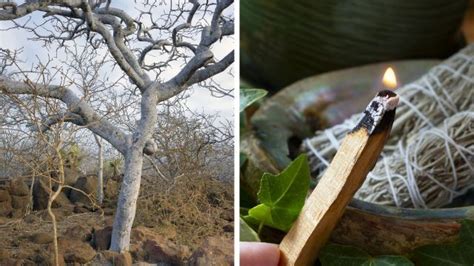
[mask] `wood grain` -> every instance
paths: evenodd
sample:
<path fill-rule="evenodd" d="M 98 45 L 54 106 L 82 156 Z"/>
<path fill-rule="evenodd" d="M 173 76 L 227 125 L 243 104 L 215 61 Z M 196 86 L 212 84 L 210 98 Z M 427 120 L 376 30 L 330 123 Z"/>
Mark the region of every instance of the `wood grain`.
<path fill-rule="evenodd" d="M 320 250 L 327 241 L 331 233 L 341 217 L 346 207 L 365 179 L 366 175 L 373 167 L 379 156 L 388 137 L 394 118 L 395 110 L 385 112 L 381 122 L 370 136 L 367 129 L 362 127 L 347 135 L 344 139 L 332 162 L 306 202 L 298 218 L 288 233 L 280 244 L 281 256 L 279 265 L 311 265 L 316 259 Z"/>

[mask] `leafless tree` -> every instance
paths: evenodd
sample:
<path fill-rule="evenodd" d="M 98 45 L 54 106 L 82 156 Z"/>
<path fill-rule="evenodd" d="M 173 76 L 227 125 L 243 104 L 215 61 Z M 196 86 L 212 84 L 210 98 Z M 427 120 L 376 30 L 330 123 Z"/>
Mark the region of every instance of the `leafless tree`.
<path fill-rule="evenodd" d="M 113 229 L 110 250 L 121 251 L 128 250 L 131 229 L 136 211 L 136 203 L 139 191 L 144 154 L 151 155 L 157 151 L 157 146 L 151 138 L 158 118 L 157 105 L 174 97 L 196 84 L 210 88 L 214 93 L 229 94 L 226 90 L 217 86 L 211 81 L 212 77 L 226 69 L 234 61 L 234 54 L 232 50 L 221 59 L 215 58 L 213 50 L 217 42 L 234 34 L 234 25 L 232 12 L 228 10 L 234 1 L 229 0 L 201 1 L 197 0 L 181 1 L 158 1 L 146 0 L 142 3 L 136 3 L 137 16 L 133 17 L 126 11 L 113 6 L 110 1 L 62 0 L 29 0 L 24 3 L 6 2 L 0 3 L 0 20 L 13 22 L 11 29 L 22 29 L 31 33 L 34 40 L 42 42 L 44 49 L 50 49 L 54 43 L 58 50 L 74 49 L 80 44 L 96 50 L 106 49 L 114 65 L 118 66 L 130 82 L 130 86 L 115 86 L 103 88 L 107 95 L 114 96 L 117 91 L 125 89 L 140 107 L 138 121 L 131 131 L 107 118 L 104 114 L 107 108 L 96 103 L 85 93 L 77 92 L 75 81 L 68 79 L 67 72 L 57 71 L 49 80 L 39 79 L 37 73 L 18 75 L 0 75 L 0 90 L 5 94 L 21 94 L 32 95 L 63 103 L 62 110 L 44 119 L 42 125 L 51 126 L 57 123 L 67 122 L 86 128 L 108 142 L 125 157 L 124 174 Z M 39 13 L 43 16 L 39 21 L 29 18 L 30 13 Z"/>
<path fill-rule="evenodd" d="M 156 165 L 164 174 L 166 179 L 172 179 L 177 176 L 199 171 L 206 171 L 209 175 L 217 177 L 223 180 L 227 179 L 223 175 L 223 171 L 217 171 L 215 165 L 211 166 L 213 159 L 217 159 L 223 164 L 229 158 L 233 163 L 233 156 L 228 154 L 223 153 L 223 150 L 233 150 L 233 122 L 220 118 L 220 121 L 215 121 L 219 118 L 215 115 L 201 112 L 192 111 L 185 106 L 181 105 L 166 106 L 160 110 L 156 128 L 153 133 L 153 137 L 158 147 L 158 151 L 151 157 Z M 229 170 L 233 170 L 233 165 L 226 164 Z"/>

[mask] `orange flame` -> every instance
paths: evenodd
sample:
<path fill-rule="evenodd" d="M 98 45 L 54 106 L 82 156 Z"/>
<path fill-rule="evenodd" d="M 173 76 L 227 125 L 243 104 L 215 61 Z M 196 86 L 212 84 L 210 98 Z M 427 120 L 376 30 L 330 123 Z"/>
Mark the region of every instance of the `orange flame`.
<path fill-rule="evenodd" d="M 390 66 L 385 72 L 383 76 L 383 82 L 384 86 L 390 89 L 395 89 L 397 86 L 397 79 L 394 71 Z"/>

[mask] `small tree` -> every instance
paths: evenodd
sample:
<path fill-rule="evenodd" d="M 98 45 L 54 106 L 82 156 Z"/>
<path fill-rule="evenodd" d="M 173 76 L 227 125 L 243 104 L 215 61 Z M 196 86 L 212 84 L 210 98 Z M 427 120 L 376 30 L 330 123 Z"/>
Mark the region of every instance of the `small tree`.
<path fill-rule="evenodd" d="M 203 1 L 202 3 L 197 0 L 171 2 L 146 0 L 141 4 L 137 4 L 138 15 L 134 18 L 125 11 L 112 6 L 110 1 L 62 0 L 30 0 L 22 4 L 11 2 L 0 2 L 0 20 L 10 21 L 15 28 L 29 31 L 37 41 L 42 41 L 46 50 L 54 43 L 57 49 L 74 49 L 81 45 L 88 49 L 99 50 L 105 48 L 114 65 L 119 66 L 122 72 L 131 82 L 131 86 L 123 86 L 131 96 L 137 98 L 140 110 L 136 125 L 129 131 L 104 115 L 108 107 L 92 102 L 88 96 L 78 92 L 73 81 L 68 80 L 67 72 L 59 72 L 60 77 L 53 77 L 51 81 L 57 81 L 56 85 L 34 79 L 35 73 L 23 76 L 21 81 L 4 75 L 0 76 L 0 91 L 6 94 L 28 94 L 63 103 L 62 110 L 46 118 L 43 123 L 49 126 L 57 123 L 68 122 L 88 129 L 108 142 L 124 156 L 124 175 L 114 222 L 110 249 L 121 252 L 128 249 L 131 229 L 136 211 L 136 203 L 139 192 L 144 154 L 151 155 L 156 152 L 157 146 L 151 138 L 157 121 L 157 105 L 185 91 L 195 84 L 205 85 L 213 76 L 225 70 L 234 61 L 234 54 L 232 50 L 220 60 L 214 57 L 213 48 L 218 41 L 235 33 L 232 12 L 225 12 L 233 4 L 232 0 Z M 43 22 L 33 23 L 27 20 L 20 23 L 16 20 L 36 12 L 41 13 Z M 118 85 L 103 88 L 112 96 Z M 216 88 L 213 82 L 206 86 L 217 92 L 222 92 L 222 88 Z"/>

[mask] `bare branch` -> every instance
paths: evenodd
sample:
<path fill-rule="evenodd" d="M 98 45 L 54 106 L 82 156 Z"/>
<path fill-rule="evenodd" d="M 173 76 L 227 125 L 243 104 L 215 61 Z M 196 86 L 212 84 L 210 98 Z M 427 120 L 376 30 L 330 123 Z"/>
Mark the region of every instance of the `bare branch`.
<path fill-rule="evenodd" d="M 71 90 L 61 86 L 55 86 L 53 85 L 47 86 L 40 84 L 35 84 L 31 82 L 23 82 L 13 81 L 0 75 L 0 91 L 9 94 L 26 94 L 35 95 L 48 98 L 52 98 L 60 100 L 68 106 L 69 112 L 71 112 L 82 117 L 80 125 L 86 125 L 86 127 L 96 134 L 110 142 L 116 149 L 122 153 L 125 153 L 127 145 L 130 141 L 130 137 L 121 130 L 109 122 L 99 116 L 86 102 L 81 99 Z M 77 122 L 76 119 L 70 122 Z"/>

